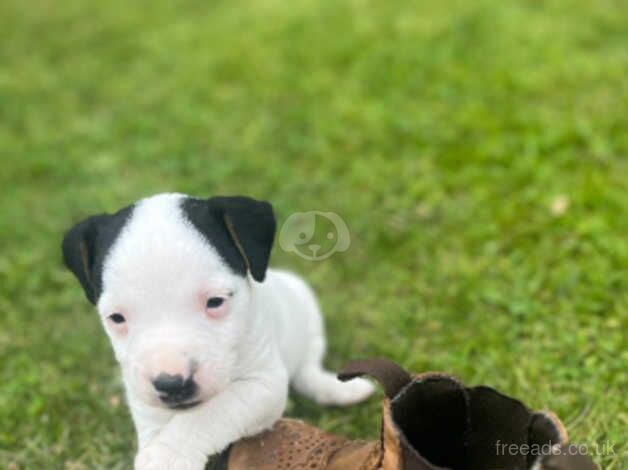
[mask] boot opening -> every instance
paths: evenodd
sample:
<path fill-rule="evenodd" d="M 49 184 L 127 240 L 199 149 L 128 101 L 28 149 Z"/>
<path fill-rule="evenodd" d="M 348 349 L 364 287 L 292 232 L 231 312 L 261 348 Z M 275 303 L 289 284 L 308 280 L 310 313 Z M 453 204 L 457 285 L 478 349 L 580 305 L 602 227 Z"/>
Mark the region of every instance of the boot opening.
<path fill-rule="evenodd" d="M 555 421 L 545 414 L 533 414 L 519 401 L 506 396 L 488 387 L 466 388 L 454 378 L 444 375 L 431 375 L 416 380 L 402 390 L 391 402 L 393 424 L 397 430 L 404 450 L 417 454 L 432 467 L 426 468 L 443 467 L 453 470 L 488 470 L 502 468 L 531 468 L 535 462 L 530 459 L 529 454 L 519 450 L 529 448 L 530 443 L 562 443 L 563 439 Z"/>
<path fill-rule="evenodd" d="M 431 464 L 456 470 L 466 470 L 466 443 L 469 426 L 468 399 L 462 384 L 447 376 L 432 376 L 417 380 L 405 388 L 391 403 L 393 421 L 400 433 L 404 445 L 408 446 Z"/>

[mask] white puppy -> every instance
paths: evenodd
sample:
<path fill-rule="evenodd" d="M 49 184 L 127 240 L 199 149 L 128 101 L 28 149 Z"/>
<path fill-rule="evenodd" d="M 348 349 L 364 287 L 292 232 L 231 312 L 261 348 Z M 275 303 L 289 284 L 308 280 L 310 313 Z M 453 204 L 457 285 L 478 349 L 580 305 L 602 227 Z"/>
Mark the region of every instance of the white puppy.
<path fill-rule="evenodd" d="M 76 225 L 65 236 L 63 246 L 64 262 L 78 278 L 88 299 L 96 305 L 122 370 L 127 397 L 138 435 L 139 450 L 135 460 L 136 470 L 159 469 L 203 470 L 208 457 L 221 452 L 233 442 L 271 427 L 284 411 L 289 380 L 297 390 L 322 404 L 349 404 L 363 400 L 373 392 L 371 383 L 359 379 L 344 384 L 322 368 L 325 345 L 322 317 L 311 289 L 299 278 L 286 272 L 266 269 L 275 233 L 275 219 L 270 204 L 244 197 L 214 197 L 204 201 L 179 194 L 161 194 L 140 201 L 116 213 L 92 216 Z"/>

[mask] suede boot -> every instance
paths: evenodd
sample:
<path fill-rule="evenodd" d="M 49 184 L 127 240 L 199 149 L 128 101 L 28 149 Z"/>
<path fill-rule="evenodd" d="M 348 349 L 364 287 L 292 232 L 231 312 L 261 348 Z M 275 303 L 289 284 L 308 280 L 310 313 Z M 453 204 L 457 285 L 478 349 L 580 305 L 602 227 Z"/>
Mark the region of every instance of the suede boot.
<path fill-rule="evenodd" d="M 208 464 L 207 470 L 482 470 L 594 470 L 598 469 L 587 456 L 579 454 L 577 446 L 569 446 L 565 428 L 554 414 L 547 412 L 533 412 L 522 403 L 485 386 L 467 387 L 450 375 L 439 373 L 425 373 L 413 377 L 395 363 L 381 359 L 350 362 L 338 376 L 342 381 L 367 374 L 384 386 L 383 416 L 380 437 L 378 441 L 356 441 L 328 434 L 299 420 L 285 419 L 279 421 L 272 429 L 257 436 L 240 441 Z"/>

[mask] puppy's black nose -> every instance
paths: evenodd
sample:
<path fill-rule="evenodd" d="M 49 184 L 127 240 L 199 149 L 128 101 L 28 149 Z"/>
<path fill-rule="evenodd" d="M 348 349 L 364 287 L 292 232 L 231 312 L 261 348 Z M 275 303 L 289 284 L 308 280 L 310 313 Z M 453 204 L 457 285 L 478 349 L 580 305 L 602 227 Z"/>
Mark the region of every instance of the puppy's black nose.
<path fill-rule="evenodd" d="M 196 394 L 197 386 L 192 377 L 190 377 L 184 380 L 181 375 L 171 375 L 163 373 L 157 376 L 152 382 L 154 387 L 159 393 L 160 399 L 164 402 L 170 404 L 175 404 L 183 402 L 191 398 Z"/>

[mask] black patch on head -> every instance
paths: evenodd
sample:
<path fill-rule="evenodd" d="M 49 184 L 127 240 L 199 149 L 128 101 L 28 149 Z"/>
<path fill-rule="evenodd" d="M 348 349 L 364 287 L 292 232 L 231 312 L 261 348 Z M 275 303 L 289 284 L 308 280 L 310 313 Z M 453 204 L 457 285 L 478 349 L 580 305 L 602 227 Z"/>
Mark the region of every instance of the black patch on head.
<path fill-rule="evenodd" d="M 122 209 L 114 214 L 100 214 L 92 216 L 78 223 L 65 234 L 62 245 L 63 257 L 65 264 L 76 276 L 84 290 L 86 298 L 95 305 L 102 291 L 102 271 L 104 259 L 126 223 L 130 218 L 134 205 Z"/>
<path fill-rule="evenodd" d="M 242 196 L 214 197 L 205 200 L 190 198 L 184 199 L 181 206 L 185 216 L 216 250 L 233 271 L 245 277 L 248 270 L 256 281 L 260 282 L 264 280 L 275 234 L 276 224 L 272 207 L 269 203 Z"/>

